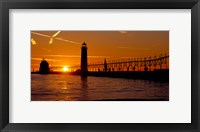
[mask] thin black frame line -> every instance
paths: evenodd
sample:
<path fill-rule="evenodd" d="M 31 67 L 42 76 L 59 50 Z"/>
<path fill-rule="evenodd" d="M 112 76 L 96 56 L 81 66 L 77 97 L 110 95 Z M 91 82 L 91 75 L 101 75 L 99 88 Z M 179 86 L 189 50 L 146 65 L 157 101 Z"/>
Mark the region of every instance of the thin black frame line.
<path fill-rule="evenodd" d="M 2 109 L 3 102 L 2 97 L 3 93 L 2 89 L 3 89 L 2 85 L 3 77 L 2 79 L 3 75 L 3 74 L 0 74 L 0 107 L 1 107 L 0 110 L 0 130 L 2 130 L 3 126 L 3 116 L 2 118 L 3 112 L 3 107 Z M 2 48 L 3 50 L 2 46 L 2 42 L 3 44 L 2 39 L 2 32 L 4 31 L 0 30 L 0 54 L 1 52 L 0 59 L 0 73 L 2 73 L 3 67 L 2 65 L 1 65 L 3 61 L 2 60 L 3 56 L 2 53 Z M 2 20 L 2 6 L 2 2 L 0 2 L 0 20 Z M 2 21 L 0 23 L 0 29 L 2 29 Z"/>
<path fill-rule="evenodd" d="M 0 82 L 1 86 L 0 93 L 1 91 L 0 104 L 0 112 L 1 116 L 0 123 L 0 130 L 6 131 L 10 131 L 33 130 L 31 131 L 38 130 L 44 131 L 53 130 L 69 130 L 67 131 L 74 130 L 80 131 L 95 130 L 95 131 L 102 130 L 108 130 L 112 131 L 116 130 L 127 131 L 131 130 L 148 132 L 153 131 L 161 131 L 171 132 L 179 130 L 184 130 L 184 132 L 188 131 L 200 131 L 199 127 L 200 117 L 198 110 L 200 106 L 198 103 L 198 95 L 200 95 L 198 88 L 198 78 L 200 74 L 197 71 L 199 67 L 198 54 L 200 50 L 198 43 L 199 43 L 198 36 L 200 39 L 198 22 L 199 24 L 200 5 L 199 0 L 165 0 L 161 2 L 157 0 L 141 0 L 140 2 L 137 0 L 126 0 L 126 2 L 119 0 L 109 0 L 106 2 L 102 0 L 98 0 L 98 2 L 94 2 L 91 0 L 84 1 L 76 0 L 76 3 L 69 0 L 56 2 L 55 0 L 41 0 L 44 2 L 38 2 L 38 0 L 29 0 L 29 2 L 22 0 L 3 0 L 0 4 L 1 13 L 0 15 L 1 25 L 2 30 L 0 34 L 2 39 L 0 50 L 1 51 L 0 61 L 2 61 L 1 69 L 2 73 L 0 76 L 1 81 Z M 18 123 L 20 124 L 13 123 L 9 123 L 9 9 L 192 9 L 192 67 L 191 71 L 192 75 L 192 124 L 179 123 L 177 124 L 173 123 L 163 124 L 156 123 L 150 124 L 151 123 L 145 124 L 140 123 L 134 124 L 130 123 L 124 124 L 117 123 L 105 124 L 106 123 L 100 124 L 99 123 L 93 124 L 89 123 L 83 124 L 78 124 L 74 123 L 68 124 L 47 124 L 49 123 L 41 124 L 34 124 Z"/>

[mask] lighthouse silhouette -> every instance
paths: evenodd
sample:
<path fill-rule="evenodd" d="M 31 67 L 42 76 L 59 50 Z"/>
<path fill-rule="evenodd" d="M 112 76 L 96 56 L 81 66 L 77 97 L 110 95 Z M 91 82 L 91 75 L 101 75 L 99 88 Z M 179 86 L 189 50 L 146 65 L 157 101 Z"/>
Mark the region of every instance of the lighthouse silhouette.
<path fill-rule="evenodd" d="M 82 77 L 87 76 L 88 69 L 87 66 L 87 45 L 85 42 L 82 44 L 81 51 L 81 76 L 84 76 Z"/>

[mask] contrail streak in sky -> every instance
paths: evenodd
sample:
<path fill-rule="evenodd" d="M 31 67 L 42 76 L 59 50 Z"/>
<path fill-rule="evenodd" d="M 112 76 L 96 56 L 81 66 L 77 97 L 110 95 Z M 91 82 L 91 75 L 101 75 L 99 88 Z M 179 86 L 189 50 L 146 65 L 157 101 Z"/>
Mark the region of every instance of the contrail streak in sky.
<path fill-rule="evenodd" d="M 45 35 L 40 33 L 34 32 L 30 32 L 33 34 L 41 36 L 50 38 L 52 36 Z"/>
<path fill-rule="evenodd" d="M 62 38 L 55 38 L 55 39 L 67 42 L 75 44 L 80 44 L 80 43 L 68 40 L 66 40 Z"/>
<path fill-rule="evenodd" d="M 49 44 L 52 44 L 54 39 L 61 31 L 59 31 L 55 33 L 50 39 Z"/>
<path fill-rule="evenodd" d="M 32 37 L 31 42 L 34 46 L 36 43 L 36 42 Z"/>
<path fill-rule="evenodd" d="M 59 31 L 55 33 L 52 37 L 56 37 L 61 31 Z"/>
<path fill-rule="evenodd" d="M 57 38 L 56 36 L 62 31 L 59 31 L 57 32 L 52 36 L 47 35 L 35 32 L 30 32 L 33 34 L 45 37 L 50 38 L 49 44 L 52 44 L 53 43 L 53 39 L 55 39 L 69 43 L 74 44 L 80 44 L 80 43 L 73 41 L 61 38 Z M 33 42 L 32 44 L 34 45 Z M 36 42 L 35 43 L 36 45 Z"/>

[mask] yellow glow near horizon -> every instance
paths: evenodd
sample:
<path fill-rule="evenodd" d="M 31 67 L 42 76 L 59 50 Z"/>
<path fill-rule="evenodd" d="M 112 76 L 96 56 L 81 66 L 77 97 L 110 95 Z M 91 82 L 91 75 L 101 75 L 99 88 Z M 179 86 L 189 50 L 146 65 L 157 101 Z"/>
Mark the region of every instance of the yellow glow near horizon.
<path fill-rule="evenodd" d="M 69 68 L 65 66 L 64 68 L 63 66 L 63 71 L 66 72 L 70 69 Z"/>

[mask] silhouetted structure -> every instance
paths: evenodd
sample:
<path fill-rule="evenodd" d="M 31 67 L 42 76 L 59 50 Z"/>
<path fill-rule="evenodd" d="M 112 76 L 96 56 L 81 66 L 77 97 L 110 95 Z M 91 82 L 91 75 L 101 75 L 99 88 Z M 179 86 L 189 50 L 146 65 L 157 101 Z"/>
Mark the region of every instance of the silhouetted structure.
<path fill-rule="evenodd" d="M 87 66 L 87 46 L 85 42 L 82 44 L 81 51 L 81 76 L 87 76 L 88 69 Z"/>
<path fill-rule="evenodd" d="M 105 58 L 104 61 L 104 71 L 107 71 L 107 63 Z"/>
<path fill-rule="evenodd" d="M 43 59 L 40 64 L 40 66 L 39 73 L 42 74 L 48 74 L 50 71 L 49 64 L 43 57 Z"/>
<path fill-rule="evenodd" d="M 106 72 L 113 71 L 111 72 L 126 71 L 130 71 L 128 72 L 134 71 L 138 72 L 139 71 L 152 71 L 160 69 L 169 69 L 169 56 L 168 54 L 164 54 L 164 57 L 162 54 L 159 56 L 152 57 L 146 58 L 132 58 L 117 60 L 110 60 L 108 61 L 104 59 L 105 60 L 101 62 L 89 63 L 87 66 L 87 71 L 88 73 L 93 71 L 100 72 L 107 70 L 106 71 Z M 80 68 L 80 65 L 74 65 L 68 68 L 75 70 L 76 70 Z M 110 69 L 112 70 L 109 70 Z"/>

